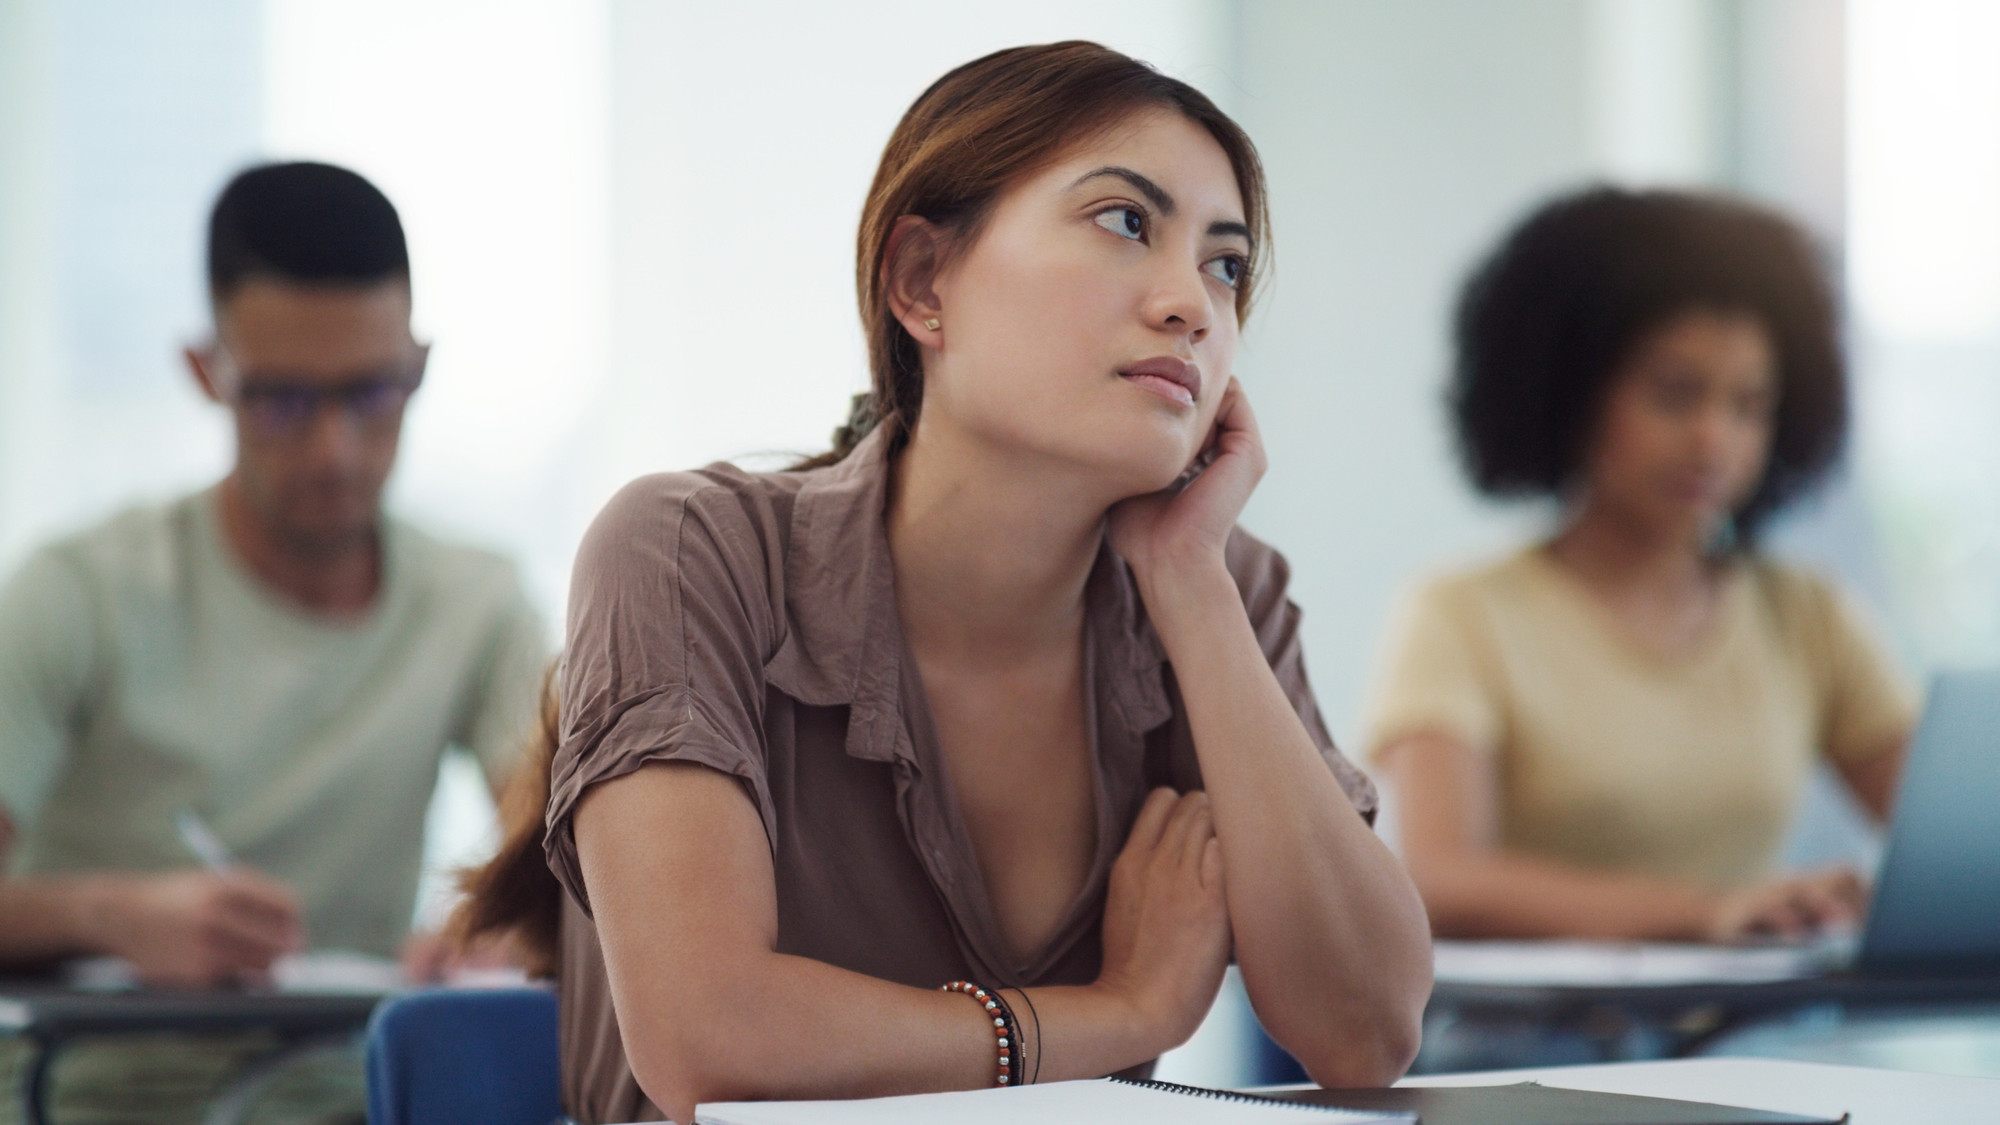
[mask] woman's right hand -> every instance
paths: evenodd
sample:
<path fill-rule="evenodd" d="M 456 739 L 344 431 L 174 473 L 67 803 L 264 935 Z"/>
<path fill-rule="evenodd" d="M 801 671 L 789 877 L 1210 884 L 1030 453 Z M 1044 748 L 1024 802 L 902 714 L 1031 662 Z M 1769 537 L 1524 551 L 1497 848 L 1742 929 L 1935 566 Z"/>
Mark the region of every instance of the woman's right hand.
<path fill-rule="evenodd" d="M 1231 934 L 1223 887 L 1222 858 L 1206 793 L 1195 791 L 1181 796 L 1166 787 L 1150 793 L 1110 874 L 1103 927 L 1103 967 L 1096 986 L 1116 996 L 1132 1009 L 1146 1035 L 1157 1036 L 1160 1052 L 1185 1042 L 1196 1031 L 1219 991 L 1231 949 Z"/>
<path fill-rule="evenodd" d="M 1704 936 L 1716 943 L 1738 943 L 1758 936 L 1801 937 L 1832 927 L 1857 922 L 1865 910 L 1868 896 L 1866 884 L 1851 867 L 1840 866 L 1784 877 L 1723 894 L 1716 899 Z"/>

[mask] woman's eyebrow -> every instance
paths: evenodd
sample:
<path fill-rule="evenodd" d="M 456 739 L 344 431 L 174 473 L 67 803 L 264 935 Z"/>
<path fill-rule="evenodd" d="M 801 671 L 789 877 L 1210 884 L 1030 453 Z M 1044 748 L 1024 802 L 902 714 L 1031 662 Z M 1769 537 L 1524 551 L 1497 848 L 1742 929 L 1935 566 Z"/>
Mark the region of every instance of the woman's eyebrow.
<path fill-rule="evenodd" d="M 1239 221 L 1219 220 L 1210 224 L 1207 233 L 1212 237 L 1238 236 L 1254 246 L 1254 239 L 1250 230 L 1246 224 Z"/>
<path fill-rule="evenodd" d="M 1119 166 L 1107 166 L 1088 173 L 1076 180 L 1071 186 L 1071 190 L 1093 179 L 1106 176 L 1123 179 L 1137 190 L 1164 215 L 1172 216 L 1178 207 L 1172 195 L 1149 178 L 1131 169 Z"/>

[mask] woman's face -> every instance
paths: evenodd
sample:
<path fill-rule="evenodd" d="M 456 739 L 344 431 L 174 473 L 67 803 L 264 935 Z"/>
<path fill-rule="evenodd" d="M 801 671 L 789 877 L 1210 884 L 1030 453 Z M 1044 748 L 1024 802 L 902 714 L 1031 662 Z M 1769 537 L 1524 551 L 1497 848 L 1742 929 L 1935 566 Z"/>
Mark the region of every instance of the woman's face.
<path fill-rule="evenodd" d="M 1591 502 L 1607 504 L 1657 534 L 1701 540 L 1751 496 L 1765 470 L 1778 391 L 1773 344 L 1761 323 L 1749 314 L 1693 311 L 1674 317 L 1642 339 L 1612 378 L 1585 473 Z"/>
<path fill-rule="evenodd" d="M 1154 491 L 1170 484 L 1202 449 L 1231 374 L 1238 338 L 1235 299 L 1251 247 L 1239 188 L 1226 154 L 1203 127 L 1164 109 L 1143 113 L 1007 190 L 971 243 L 952 258 L 931 284 L 937 311 L 903 318 L 925 349 L 925 390 L 918 439 L 937 429 L 998 450 L 1082 466 L 1121 496 Z M 940 329 L 925 330 L 925 315 L 936 315 Z"/>

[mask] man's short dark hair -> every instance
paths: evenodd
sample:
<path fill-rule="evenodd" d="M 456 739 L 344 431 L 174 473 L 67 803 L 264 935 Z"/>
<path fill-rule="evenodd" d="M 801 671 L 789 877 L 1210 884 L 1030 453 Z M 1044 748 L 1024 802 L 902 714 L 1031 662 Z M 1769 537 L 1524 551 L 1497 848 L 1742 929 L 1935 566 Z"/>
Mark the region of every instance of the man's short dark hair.
<path fill-rule="evenodd" d="M 224 188 L 211 213 L 208 243 L 208 281 L 212 299 L 220 305 L 250 279 L 265 278 L 306 285 L 370 285 L 409 277 L 408 252 L 396 208 L 373 184 L 350 170 L 322 163 L 296 162 L 259 165 L 241 172 Z"/>
<path fill-rule="evenodd" d="M 1716 195 L 1601 187 L 1554 199 L 1530 215 L 1471 275 L 1460 297 L 1455 323 L 1456 362 L 1449 395 L 1463 465 L 1476 488 L 1490 496 L 1556 495 L 1574 482 L 1612 376 L 1645 335 L 1694 310 L 1749 314 L 1763 326 L 1774 349 L 1778 391 L 1768 463 L 1761 481 L 1736 514 L 1737 533 L 1748 540 L 1764 519 L 1820 480 L 1842 451 L 1849 411 L 1834 299 L 1811 241 L 1796 224 L 1764 208 Z"/>

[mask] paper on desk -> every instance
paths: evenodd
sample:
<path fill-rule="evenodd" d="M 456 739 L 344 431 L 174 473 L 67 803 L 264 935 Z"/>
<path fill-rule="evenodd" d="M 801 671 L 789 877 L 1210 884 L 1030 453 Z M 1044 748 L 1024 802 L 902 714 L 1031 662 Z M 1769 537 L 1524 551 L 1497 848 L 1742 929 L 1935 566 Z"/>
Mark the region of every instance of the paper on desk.
<path fill-rule="evenodd" d="M 385 993 L 403 986 L 401 968 L 394 960 L 343 950 L 314 950 L 279 958 L 272 966 L 272 984 L 276 991 L 286 993 Z M 80 990 L 113 992 L 138 988 L 141 983 L 131 962 L 115 957 L 98 957 L 69 962 L 64 968 L 64 982 Z"/>
<path fill-rule="evenodd" d="M 273 984 L 278 991 L 293 993 L 379 993 L 392 991 L 405 985 L 400 964 L 394 960 L 350 951 L 329 949 L 308 951 L 279 958 L 272 966 Z"/>
<path fill-rule="evenodd" d="M 1823 973 L 1846 962 L 1849 943 L 1835 940 L 1804 946 L 1725 947 L 1709 945 L 1566 940 L 1560 941 L 1439 941 L 1435 943 L 1435 978 L 1442 983 L 1559 987 L 1658 986 L 1729 983 L 1748 984 L 1796 979 Z"/>
<path fill-rule="evenodd" d="M 1363 1125 L 1369 1123 L 1408 1125 L 1416 1120 L 1412 1114 L 1381 1114 L 1288 1103 L 1228 1101 L 1101 1079 L 1059 1082 L 1021 1087 L 842 1101 L 751 1102 L 702 1104 L 696 1108 L 695 1125 L 929 1125 L 946 1120 L 954 1125 L 1125 1125 L 1153 1125 L 1169 1121 L 1177 1125 L 1316 1125 Z"/>

